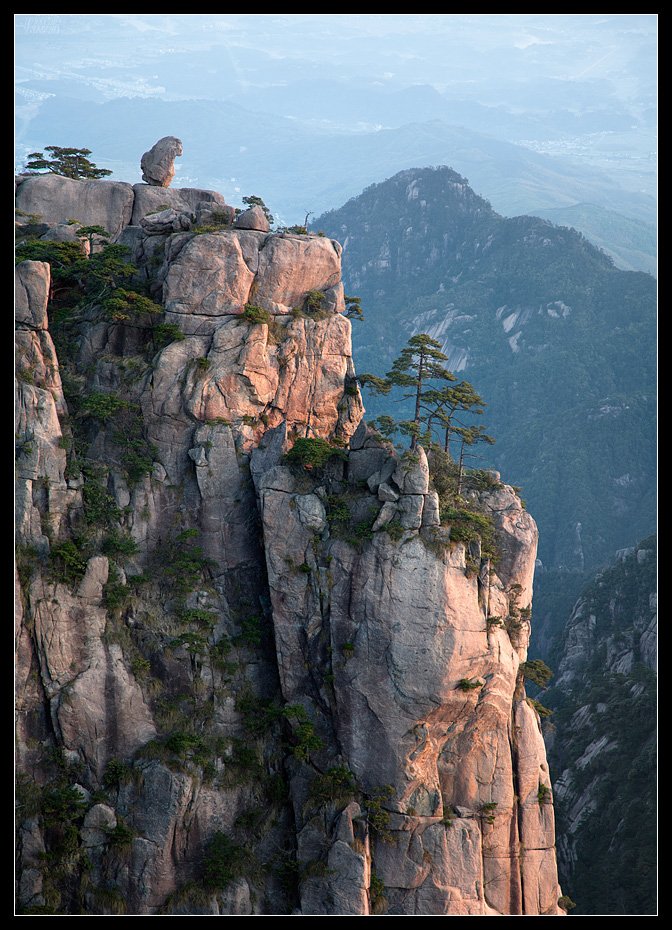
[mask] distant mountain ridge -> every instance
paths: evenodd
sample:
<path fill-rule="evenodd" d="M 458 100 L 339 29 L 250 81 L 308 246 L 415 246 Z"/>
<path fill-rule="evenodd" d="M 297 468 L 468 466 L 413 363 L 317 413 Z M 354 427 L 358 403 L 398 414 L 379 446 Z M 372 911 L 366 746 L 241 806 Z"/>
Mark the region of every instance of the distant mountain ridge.
<path fill-rule="evenodd" d="M 454 169 L 409 169 L 370 187 L 339 209 L 318 217 L 313 226 L 342 241 L 346 292 L 361 296 L 367 321 L 354 332 L 359 369 L 383 373 L 411 333 L 426 332 L 442 342 L 451 367 L 473 383 L 489 404 L 484 420 L 499 442 L 488 454 L 490 461 L 523 487 L 528 504 L 540 527 L 540 556 L 546 566 L 581 569 L 600 564 L 615 550 L 649 534 L 655 525 L 655 281 L 647 274 L 620 271 L 579 233 L 530 215 L 504 219 Z M 370 415 L 389 410 L 389 400 L 364 398 Z"/>
<path fill-rule="evenodd" d="M 657 276 L 657 240 L 655 226 L 591 203 L 578 203 L 572 206 L 551 208 L 534 211 L 536 215 L 549 220 L 557 225 L 570 226 L 581 232 L 595 245 L 601 248 L 614 259 L 615 264 L 623 270 L 642 271 Z"/>
<path fill-rule="evenodd" d="M 606 172 L 581 166 L 437 118 L 425 119 L 421 108 L 414 122 L 377 131 L 371 126 L 362 132 L 336 131 L 331 124 L 303 120 L 300 112 L 292 119 L 263 111 L 263 98 L 255 97 L 253 110 L 245 108 L 245 98 L 227 101 L 198 99 L 168 101 L 123 97 L 99 105 L 58 95 L 44 101 L 35 116 L 17 125 L 17 143 L 32 151 L 47 144 L 70 145 L 74 138 L 94 151 L 100 164 L 114 170 L 116 179 L 140 181 L 132 139 L 146 139 L 148 145 L 161 135 L 174 134 L 183 140 L 186 154 L 176 167 L 186 183 L 220 190 L 230 202 L 248 193 L 260 193 L 283 222 L 297 223 L 310 209 L 314 216 L 358 194 L 366 185 L 415 164 L 452 164 L 505 215 L 528 213 L 589 201 L 650 224 L 655 216 L 655 201 L 650 195 L 624 189 Z"/>

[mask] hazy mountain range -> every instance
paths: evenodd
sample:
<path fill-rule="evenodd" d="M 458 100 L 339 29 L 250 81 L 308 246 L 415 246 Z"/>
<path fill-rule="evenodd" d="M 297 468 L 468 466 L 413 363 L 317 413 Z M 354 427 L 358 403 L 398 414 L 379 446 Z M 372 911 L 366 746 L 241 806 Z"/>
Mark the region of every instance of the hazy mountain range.
<path fill-rule="evenodd" d="M 463 14 L 405 16 L 366 14 L 188 15 L 118 14 L 17 16 L 17 164 L 31 151 L 49 145 L 84 145 L 94 151 L 97 162 L 123 180 L 140 181 L 138 139 L 148 149 L 160 135 L 177 134 L 185 144 L 175 183 L 213 187 L 237 205 L 245 194 L 261 194 L 282 223 L 294 223 L 336 207 L 369 185 L 410 167 L 451 164 L 504 216 L 582 206 L 567 219 L 627 268 L 653 271 L 655 254 L 656 128 L 655 15 Z M 644 224 L 633 247 L 631 218 Z"/>

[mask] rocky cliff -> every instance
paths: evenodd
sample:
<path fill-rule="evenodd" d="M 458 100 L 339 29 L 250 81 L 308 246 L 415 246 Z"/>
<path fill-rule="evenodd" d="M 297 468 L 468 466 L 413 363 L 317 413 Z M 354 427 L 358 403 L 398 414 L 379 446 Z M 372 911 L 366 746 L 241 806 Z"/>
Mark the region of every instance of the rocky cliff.
<path fill-rule="evenodd" d="M 558 850 L 563 884 L 577 903 L 577 914 L 651 914 L 656 912 L 656 691 L 657 642 L 656 539 L 651 537 L 618 553 L 615 561 L 585 585 L 555 646 L 556 682 L 542 698 L 555 712 L 548 732 L 560 831 Z"/>
<path fill-rule="evenodd" d="M 341 246 L 325 236 L 268 233 L 253 217 L 232 226 L 233 211 L 213 192 L 49 178 L 23 178 L 17 191 L 23 232 L 17 268 L 17 899 L 23 913 L 157 914 L 559 914 L 552 795 L 538 715 L 526 700 L 519 666 L 526 656 L 537 531 L 513 490 L 493 476 L 469 484 L 471 504 L 487 517 L 499 557 L 445 523 L 424 452 L 401 457 L 363 423 L 340 274 Z M 87 253 L 65 229 L 73 221 L 106 227 L 117 243 Z"/>

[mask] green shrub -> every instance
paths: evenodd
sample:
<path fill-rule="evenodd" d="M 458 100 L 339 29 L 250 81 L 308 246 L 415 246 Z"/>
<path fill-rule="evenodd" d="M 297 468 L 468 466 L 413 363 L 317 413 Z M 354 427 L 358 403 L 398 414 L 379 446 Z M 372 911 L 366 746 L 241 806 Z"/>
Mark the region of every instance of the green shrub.
<path fill-rule="evenodd" d="M 136 834 L 133 829 L 123 822 L 122 818 L 118 818 L 114 828 L 109 828 L 105 831 L 107 836 L 109 845 L 113 848 L 120 851 L 130 849 L 134 838 Z"/>
<path fill-rule="evenodd" d="M 323 291 L 317 290 L 311 290 L 305 295 L 303 306 L 304 311 L 312 316 L 318 314 L 322 309 L 322 305 L 325 299 L 325 295 Z"/>
<path fill-rule="evenodd" d="M 56 783 L 43 788 L 41 806 L 41 813 L 47 826 L 60 826 L 66 824 L 71 824 L 83 817 L 87 807 L 87 803 L 78 789 L 71 785 L 64 785 L 60 783 Z"/>
<path fill-rule="evenodd" d="M 272 700 L 259 697 L 247 689 L 238 695 L 235 704 L 235 708 L 242 715 L 245 731 L 252 736 L 260 736 L 268 732 L 282 716 L 282 709 Z"/>
<path fill-rule="evenodd" d="M 324 747 L 324 743 L 316 732 L 315 728 L 303 706 L 298 705 L 287 705 L 282 712 L 283 717 L 290 721 L 295 742 L 292 748 L 293 755 L 301 761 L 308 762 L 312 751 L 316 751 Z"/>
<path fill-rule="evenodd" d="M 87 557 L 72 540 L 52 545 L 50 555 L 51 567 L 56 580 L 72 586 L 78 583 L 84 576 L 87 566 Z"/>
<path fill-rule="evenodd" d="M 357 788 L 354 776 L 345 766 L 332 767 L 322 774 L 318 774 L 311 784 L 309 790 L 309 799 L 316 804 L 325 804 L 329 803 L 346 804 L 356 796 Z"/>
<path fill-rule="evenodd" d="M 385 531 L 393 542 L 398 542 L 402 539 L 406 532 L 406 530 L 396 517 L 383 527 L 384 533 Z"/>
<path fill-rule="evenodd" d="M 346 454 L 343 449 L 321 438 L 298 438 L 284 458 L 287 463 L 300 466 L 309 471 L 322 469 L 330 459 L 335 458 L 346 459 Z"/>
<path fill-rule="evenodd" d="M 267 324 L 271 323 L 273 318 L 270 312 L 261 307 L 251 304 L 246 304 L 243 312 L 241 316 L 249 322 L 255 324 Z"/>
<path fill-rule="evenodd" d="M 351 642 L 345 642 L 342 647 L 342 653 L 346 660 L 354 656 L 355 652 L 355 645 Z"/>
<path fill-rule="evenodd" d="M 477 689 L 482 688 L 484 683 L 478 678 L 462 678 L 458 684 L 458 688 L 463 691 L 468 691 Z"/>
<path fill-rule="evenodd" d="M 562 895 L 558 900 L 558 906 L 567 911 L 576 908 L 576 903 L 572 900 L 570 896 L 566 895 Z"/>
<path fill-rule="evenodd" d="M 137 543 L 129 534 L 117 529 L 113 529 L 111 533 L 104 539 L 101 549 L 102 553 L 109 556 L 115 556 L 119 555 L 127 557 L 133 556 L 139 551 L 139 547 Z"/>
<path fill-rule="evenodd" d="M 202 581 L 204 572 L 215 564 L 213 560 L 205 556 L 201 546 L 194 545 L 189 541 L 198 535 L 198 531 L 193 529 L 184 531 L 176 536 L 174 540 L 168 545 L 165 557 L 166 561 L 161 566 L 161 572 L 169 581 L 177 593 L 187 594 L 196 589 Z"/>
<path fill-rule="evenodd" d="M 197 624 L 209 628 L 211 628 L 216 625 L 218 617 L 218 613 L 214 611 L 198 608 L 192 608 L 180 607 L 177 612 L 180 622 L 187 624 Z"/>
<path fill-rule="evenodd" d="M 482 558 L 495 558 L 497 554 L 495 543 L 494 527 L 490 516 L 465 507 L 459 508 L 452 506 L 441 507 L 440 514 L 441 523 L 450 525 L 450 541 L 468 543 L 477 540 L 481 541 Z"/>
<path fill-rule="evenodd" d="M 543 660 L 539 659 L 525 661 L 520 665 L 520 669 L 525 679 L 531 681 L 542 689 L 546 688 L 554 673 L 546 664 Z"/>
<path fill-rule="evenodd" d="M 143 315 L 155 316 L 164 313 L 163 307 L 137 291 L 121 288 L 117 288 L 112 294 L 103 301 L 102 306 L 107 318 L 116 322 L 134 320 Z"/>
<path fill-rule="evenodd" d="M 371 908 L 371 912 L 375 914 L 380 914 L 387 906 L 387 901 L 384 895 L 385 887 L 383 882 L 372 869 L 371 873 L 369 891 Z"/>
<path fill-rule="evenodd" d="M 540 717 L 545 718 L 550 716 L 554 713 L 551 709 L 546 707 L 534 698 L 527 697 L 526 702 L 538 713 Z"/>
<path fill-rule="evenodd" d="M 233 880 L 243 874 L 250 862 L 249 852 L 243 847 L 236 844 L 223 832 L 217 830 L 207 843 L 204 853 L 202 865 L 202 882 L 207 891 L 214 892 L 221 891 Z"/>
<path fill-rule="evenodd" d="M 178 325 L 170 323 L 162 323 L 153 327 L 152 333 L 155 344 L 157 348 L 162 348 L 173 342 L 183 341 L 186 337 Z"/>
<path fill-rule="evenodd" d="M 392 799 L 395 794 L 394 788 L 390 785 L 386 785 L 375 789 L 369 794 L 365 796 L 364 804 L 366 809 L 367 821 L 370 827 L 375 833 L 377 837 L 385 842 L 391 842 L 393 838 L 392 833 L 389 828 L 390 820 L 390 814 L 383 806 L 383 802 Z"/>
<path fill-rule="evenodd" d="M 52 275 L 57 278 L 61 277 L 64 271 L 82 260 L 82 250 L 79 243 L 71 242 L 45 241 L 29 238 L 17 243 L 15 254 L 16 264 L 28 260 L 48 262 L 52 268 Z"/>
<path fill-rule="evenodd" d="M 22 544 L 16 546 L 15 552 L 16 566 L 20 584 L 25 589 L 28 585 L 32 577 L 40 562 L 39 553 L 38 549 L 32 544 Z"/>
<path fill-rule="evenodd" d="M 243 618 L 240 622 L 241 632 L 232 638 L 235 645 L 241 645 L 251 647 L 257 647 L 261 645 L 263 639 L 262 618 L 258 615 L 254 615 Z"/>
<path fill-rule="evenodd" d="M 537 795 L 538 801 L 540 805 L 552 802 L 552 796 L 551 789 L 547 786 L 539 782 Z"/>
<path fill-rule="evenodd" d="M 183 647 L 192 655 L 205 655 L 209 649 L 209 644 L 207 639 L 203 636 L 197 633 L 191 632 L 185 632 L 170 641 L 169 646 L 170 649 L 176 649 Z"/>
<path fill-rule="evenodd" d="M 485 822 L 492 824 L 495 822 L 494 812 L 498 806 L 498 802 L 489 802 L 484 804 L 478 809 Z"/>
<path fill-rule="evenodd" d="M 133 777 L 133 772 L 131 768 L 128 764 L 117 758 L 109 759 L 102 780 L 103 787 L 110 789 L 114 789 L 131 782 Z"/>
<path fill-rule="evenodd" d="M 83 500 L 85 521 L 90 526 L 108 527 L 121 518 L 121 511 L 117 506 L 114 498 L 103 485 L 98 474 L 93 471 L 85 469 L 85 483 L 83 489 Z"/>
<path fill-rule="evenodd" d="M 104 422 L 108 421 L 120 410 L 125 408 L 129 403 L 114 393 L 94 392 L 83 399 L 80 409 L 82 415 Z"/>
<path fill-rule="evenodd" d="M 114 565 L 110 565 L 108 579 L 103 589 L 103 596 L 102 600 L 105 607 L 109 610 L 116 610 L 124 606 L 128 601 L 131 595 L 131 591 L 120 579 L 121 577 L 118 570 Z"/>
<path fill-rule="evenodd" d="M 351 519 L 351 515 L 346 498 L 340 495 L 330 494 L 327 498 L 327 508 L 326 506 L 327 519 L 330 524 L 348 524 Z"/>
<path fill-rule="evenodd" d="M 32 777 L 25 773 L 20 772 L 16 774 L 15 800 L 17 811 L 17 822 L 33 817 L 40 813 L 42 804 L 42 792 L 40 786 L 36 783 Z"/>

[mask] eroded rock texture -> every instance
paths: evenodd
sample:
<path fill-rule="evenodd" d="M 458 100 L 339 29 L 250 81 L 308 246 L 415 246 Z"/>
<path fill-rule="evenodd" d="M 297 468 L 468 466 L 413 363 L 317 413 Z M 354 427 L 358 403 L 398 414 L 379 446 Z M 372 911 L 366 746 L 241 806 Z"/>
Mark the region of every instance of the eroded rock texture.
<path fill-rule="evenodd" d="M 142 179 L 150 185 L 162 188 L 168 188 L 175 174 L 174 159 L 184 154 L 181 140 L 173 136 L 166 136 L 157 141 L 150 150 L 144 153 L 141 159 Z"/>
<path fill-rule="evenodd" d="M 17 266 L 17 613 L 18 903 L 23 912 L 115 914 L 447 914 L 558 913 L 552 806 L 539 720 L 525 698 L 517 666 L 525 656 L 537 529 L 510 488 L 496 482 L 476 495 L 493 520 L 501 557 L 494 567 L 476 542 L 451 542 L 423 451 L 400 459 L 363 424 L 340 277 L 340 245 L 330 239 L 228 227 L 200 234 L 146 216 L 224 214 L 226 206 L 206 193 L 121 186 L 123 209 L 109 183 L 35 177 L 20 184 L 28 210 L 64 224 L 74 185 L 96 184 L 105 210 L 77 218 L 114 229 L 138 269 L 134 279 L 164 307 L 161 317 L 118 311 L 52 287 L 49 264 L 27 260 Z M 305 436 L 333 442 L 333 456 L 321 469 L 289 464 L 284 454 Z"/>
<path fill-rule="evenodd" d="M 538 717 L 526 700 L 517 673 L 527 645 L 526 609 L 530 603 L 537 528 L 509 487 L 484 494 L 480 503 L 492 513 L 503 558 L 494 571 L 459 544 L 450 545 L 449 530 L 432 526 L 435 512 L 424 453 L 420 449 L 416 461 L 397 460 L 382 446 L 351 450 L 348 465 L 331 465 L 332 474 L 310 488 L 286 466 L 279 465 L 262 474 L 258 483 L 281 684 L 286 701 L 305 707 L 325 745 L 314 757 L 319 770 L 346 765 L 370 800 L 392 786 L 382 806 L 390 812 L 388 827 L 376 830 L 370 818 L 355 815 L 360 837 L 343 855 L 343 816 L 319 821 L 306 816 L 306 772 L 296 771 L 292 784 L 301 858 L 326 862 L 330 877 L 305 881 L 301 895 L 305 912 L 329 914 L 340 901 L 347 913 L 368 914 L 372 904 L 396 914 L 554 914 L 559 912 L 550 782 Z M 355 527 L 363 516 L 370 528 L 355 539 L 333 527 L 335 507 L 349 506 Z M 377 896 L 359 894 L 369 867 L 386 890 Z M 398 501 L 381 503 L 375 485 L 385 473 Z M 486 620 L 502 611 L 510 628 Z M 397 511 L 377 530 L 384 507 Z M 361 475 L 368 471 L 372 490 L 361 491 Z M 421 530 L 425 508 L 430 510 L 429 526 Z M 540 785 L 549 791 L 543 804 L 539 799 Z"/>

